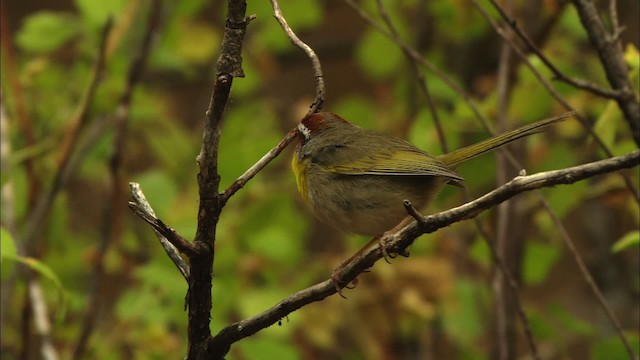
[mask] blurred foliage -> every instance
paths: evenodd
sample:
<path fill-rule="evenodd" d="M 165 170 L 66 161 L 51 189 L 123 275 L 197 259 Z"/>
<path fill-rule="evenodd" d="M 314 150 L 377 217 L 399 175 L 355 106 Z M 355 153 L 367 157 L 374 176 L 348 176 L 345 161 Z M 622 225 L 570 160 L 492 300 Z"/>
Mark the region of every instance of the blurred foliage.
<path fill-rule="evenodd" d="M 88 83 L 102 27 L 109 15 L 116 21 L 108 43 L 107 68 L 90 109 L 91 124 L 113 117 L 126 82 L 126 74 L 142 40 L 149 1 L 103 1 L 77 0 L 50 9 L 33 4 L 12 2 L 8 6 L 16 68 L 9 68 L 5 43 L 2 56 L 2 104 L 11 122 L 6 138 L 12 144 L 8 172 L 3 162 L 3 199 L 11 197 L 15 224 L 2 212 L 2 279 L 4 288 L 19 261 L 39 272 L 52 314 L 63 314 L 53 324 L 53 338 L 64 359 L 70 356 L 81 332 L 100 245 L 105 229 L 113 226 L 114 236 L 104 258 L 104 274 L 99 282 L 100 312 L 86 358 L 113 359 L 181 358 L 185 353 L 187 316 L 183 309 L 186 284 L 158 244 L 150 229 L 129 212 L 124 202 L 111 211 L 123 220 L 118 224 L 104 224 L 109 198 L 109 162 L 113 150 L 113 129 L 87 145 L 89 150 L 53 207 L 42 241 L 42 259 L 18 257 L 9 226 L 21 235 L 29 209 L 24 161 L 31 158 L 46 192 L 58 165 L 60 146 Z M 395 259 L 392 266 L 382 263 L 361 277 L 357 289 L 346 291 L 348 300 L 335 297 L 308 306 L 232 348 L 230 359 L 393 359 L 410 358 L 489 359 L 491 351 L 492 307 L 491 276 L 493 269 L 489 249 L 471 222 L 464 222 L 417 240 L 410 259 Z M 135 89 L 125 150 L 124 181 L 138 181 L 159 217 L 188 239 L 195 235 L 198 198 L 196 158 L 202 137 L 202 121 L 209 98 L 225 21 L 224 1 L 185 0 L 164 3 L 162 23 L 140 85 Z M 314 221 L 299 199 L 289 168 L 290 149 L 260 173 L 228 203 L 219 223 L 213 286 L 212 332 L 264 310 L 289 294 L 327 278 L 332 269 L 365 241 L 360 237 L 345 237 Z M 341 1 L 283 0 L 280 5 L 291 27 L 316 50 L 324 67 L 328 93 L 327 110 L 334 111 L 357 124 L 403 137 L 431 153 L 442 153 L 430 111 L 400 48 L 364 22 Z M 235 80 L 222 131 L 218 168 L 225 188 L 274 145 L 308 109 L 315 85 L 308 61 L 290 42 L 273 17 L 269 1 L 249 1 L 247 13 L 258 16 L 249 25 L 243 51 L 245 76 Z M 626 354 L 560 240 L 555 226 L 534 196 L 522 195 L 513 210 L 521 225 L 509 240 L 522 243 L 522 254 L 513 254 L 521 273 L 522 297 L 536 340 L 555 354 L 549 358 L 626 359 Z M 638 208 L 616 173 L 542 192 L 557 216 L 563 221 L 638 350 Z M 472 6 L 466 1 L 383 1 L 401 37 L 463 87 L 487 119 L 498 116 L 496 86 L 500 38 Z M 534 15 L 523 11 L 522 23 L 558 68 L 567 74 L 605 85 L 606 77 L 573 7 L 537 1 L 540 11 Z M 577 121 L 569 121 L 512 146 L 529 173 L 566 167 L 603 157 Z M 636 149 L 617 104 L 554 81 L 559 94 L 593 122 L 593 129 L 617 155 Z M 432 74 L 425 74 L 450 150 L 487 137 L 462 96 Z M 508 114 L 510 128 L 564 111 L 526 67 L 519 61 L 513 70 Z M 25 297 L 25 283 L 15 280 L 2 325 L 1 358 L 16 358 L 23 344 L 20 315 Z M 458 169 L 473 197 L 495 188 L 496 160 L 486 155 Z M 37 141 L 29 147 L 18 125 L 17 96 L 24 97 Z M 631 80 L 638 86 L 638 43 L 622 37 Z M 428 211 L 443 210 L 464 202 L 461 191 L 447 188 Z M 495 235 L 495 217 L 492 213 L 479 216 L 491 235 Z M 528 59 L 547 79 L 552 75 L 535 56 Z M 374 1 L 362 1 L 362 7 L 380 21 Z M 19 79 L 19 91 L 6 80 L 10 72 Z"/>

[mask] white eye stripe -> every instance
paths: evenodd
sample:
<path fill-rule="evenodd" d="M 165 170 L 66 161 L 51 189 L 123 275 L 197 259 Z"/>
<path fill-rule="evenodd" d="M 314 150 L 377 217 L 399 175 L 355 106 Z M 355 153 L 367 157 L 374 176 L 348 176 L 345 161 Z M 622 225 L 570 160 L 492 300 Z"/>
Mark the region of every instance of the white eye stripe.
<path fill-rule="evenodd" d="M 311 132 L 306 126 L 301 123 L 299 123 L 297 127 L 300 132 L 305 138 L 305 139 L 309 139 L 311 134 Z"/>

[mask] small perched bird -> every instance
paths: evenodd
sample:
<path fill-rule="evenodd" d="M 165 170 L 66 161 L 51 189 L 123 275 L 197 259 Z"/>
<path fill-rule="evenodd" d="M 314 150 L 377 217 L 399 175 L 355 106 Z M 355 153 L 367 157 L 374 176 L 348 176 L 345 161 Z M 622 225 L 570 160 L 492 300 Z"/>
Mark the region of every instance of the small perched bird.
<path fill-rule="evenodd" d="M 533 123 L 443 155 L 433 156 L 398 138 L 359 127 L 333 113 L 324 112 L 307 115 L 298 125 L 298 141 L 292 163 L 299 193 L 320 220 L 337 228 L 356 234 L 378 236 L 398 225 L 408 215 L 403 204 L 406 199 L 417 209 L 423 209 L 445 184 L 460 184 L 464 180 L 453 170 L 460 164 L 472 158 L 520 138 L 533 134 L 558 121 L 566 119 L 572 114 Z"/>

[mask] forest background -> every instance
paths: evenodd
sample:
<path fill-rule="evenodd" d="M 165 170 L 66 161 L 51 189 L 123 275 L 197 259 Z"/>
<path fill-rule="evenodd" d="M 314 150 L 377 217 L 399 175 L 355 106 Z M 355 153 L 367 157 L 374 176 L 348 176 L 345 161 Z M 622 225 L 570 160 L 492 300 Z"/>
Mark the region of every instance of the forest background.
<path fill-rule="evenodd" d="M 186 284 L 148 226 L 128 209 L 128 181 L 139 183 L 159 218 L 189 240 L 197 229 L 198 192 L 196 163 L 226 20 L 226 2 L 220 1 L 2 1 L 2 285 L 0 354 L 3 359 L 68 358 L 122 359 L 182 358 L 187 350 Z M 518 196 L 504 206 L 417 239 L 410 256 L 379 263 L 361 277 L 356 288 L 307 306 L 230 348 L 230 359 L 406 359 L 410 358 L 465 359 L 523 358 L 531 353 L 527 342 L 533 338 L 543 359 L 629 359 L 629 347 L 638 354 L 639 340 L 638 171 L 614 173 Z M 402 137 L 434 155 L 488 138 L 478 113 L 495 129 L 511 128 L 575 109 L 586 122 L 572 119 L 509 147 L 528 174 L 559 169 L 609 157 L 602 145 L 617 157 L 639 148 L 614 97 L 557 78 L 548 65 L 516 35 L 489 1 L 282 1 L 280 6 L 293 31 L 316 52 L 321 62 L 327 91 L 324 107 L 363 127 Z M 218 225 L 214 268 L 211 333 L 265 310 L 292 293 L 327 279 L 333 268 L 368 240 L 336 231 L 314 220 L 299 198 L 289 164 L 293 149 L 288 148 L 228 201 Z M 268 151 L 304 116 L 316 96 L 314 74 L 307 56 L 293 45 L 274 18 L 270 1 L 249 1 L 246 15 L 256 15 L 247 28 L 242 51 L 244 77 L 235 79 L 222 127 L 218 169 L 223 190 Z M 598 52 L 594 49 L 573 3 L 558 1 L 506 1 L 500 3 L 545 56 L 565 77 L 584 79 L 602 89 L 610 89 Z M 460 167 L 469 195 L 456 188 L 445 189 L 429 209 L 429 214 L 442 211 L 478 197 L 513 178 L 520 171 L 500 156 L 486 155 Z M 637 100 L 639 26 L 638 0 L 596 1 L 607 29 L 624 29 L 611 41 L 618 41 Z M 519 301 L 528 321 L 523 325 L 485 240 L 492 242 L 519 284 Z M 578 254 L 624 333 L 627 347 L 575 260 Z M 525 53 L 523 58 L 513 51 L 481 10 Z M 400 42 L 415 50 L 429 65 L 407 59 Z M 554 215 L 539 200 L 543 195 Z M 567 248 L 566 235 L 576 250 Z"/>

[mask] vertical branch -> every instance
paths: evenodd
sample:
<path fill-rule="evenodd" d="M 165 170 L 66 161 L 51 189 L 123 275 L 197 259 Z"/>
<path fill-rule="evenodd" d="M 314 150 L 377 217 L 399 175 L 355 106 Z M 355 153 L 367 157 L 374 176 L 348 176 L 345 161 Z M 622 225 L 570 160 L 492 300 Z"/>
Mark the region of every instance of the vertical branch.
<path fill-rule="evenodd" d="M 105 56 L 106 44 L 113 22 L 111 17 L 105 25 L 102 31 L 98 54 L 94 66 L 91 80 L 71 122 L 71 127 L 68 133 L 65 137 L 57 171 L 54 177 L 53 182 L 47 192 L 41 196 L 29 215 L 23 237 L 27 253 L 31 251 L 45 223 L 51 207 L 55 198 L 64 185 L 70 174 L 73 170 L 71 159 L 74 148 L 78 141 L 80 133 L 87 123 L 89 108 L 101 79 L 105 64 Z"/>
<path fill-rule="evenodd" d="M 513 358 L 516 346 L 515 342 L 514 309 L 513 302 L 518 292 L 509 292 L 507 280 L 503 272 L 499 268 L 493 273 L 492 286 L 494 299 L 493 324 L 493 350 L 495 359 L 505 360 Z M 497 258 L 503 259 L 504 266 L 512 276 L 511 281 L 516 281 L 521 250 L 522 241 L 515 241 L 510 234 L 510 224 L 514 217 L 513 211 L 515 198 L 498 205 L 496 209 L 496 224 L 495 249 Z M 502 42 L 500 49 L 497 85 L 498 108 L 497 119 L 497 128 L 500 133 L 506 129 L 507 116 L 511 85 L 510 79 L 512 71 L 512 51 L 506 42 Z M 509 173 L 509 168 L 504 152 L 498 151 L 496 155 L 496 181 L 498 186 L 507 182 L 513 174 Z M 505 5 L 508 12 L 512 12 L 513 4 L 512 0 L 507 0 Z M 511 36 L 510 32 L 507 36 Z"/>
<path fill-rule="evenodd" d="M 577 10 L 581 21 L 587 33 L 592 44 L 595 48 L 599 56 L 609 82 L 613 88 L 622 92 L 625 96 L 615 99 L 622 112 L 628 124 L 631 129 L 633 138 L 637 146 L 640 146 L 640 103 L 628 76 L 628 68 L 625 63 L 623 54 L 617 38 L 619 35 L 619 29 L 614 29 L 613 35 L 607 32 L 594 4 L 591 0 L 572 0 Z"/>
<path fill-rule="evenodd" d="M 18 77 L 19 72 L 16 67 L 13 47 L 12 34 L 10 33 L 8 12 L 6 10 L 4 0 L 0 4 L 0 45 L 2 49 L 2 58 L 4 70 L 3 74 L 6 74 L 9 86 L 15 107 L 15 116 L 24 140 L 26 147 L 33 147 L 36 143 L 31 121 L 22 89 Z M 41 184 L 35 170 L 35 166 L 32 158 L 28 157 L 24 162 L 28 185 L 28 191 L 27 208 L 32 208 L 39 194 Z"/>
<path fill-rule="evenodd" d="M 200 200 L 198 212 L 198 222 L 194 245 L 203 250 L 191 258 L 191 275 L 189 279 L 189 289 L 187 300 L 189 314 L 188 335 L 189 344 L 187 359 L 196 359 L 204 343 L 210 336 L 209 328 L 212 302 L 211 296 L 212 276 L 216 228 L 222 208 L 222 198 L 219 194 L 220 177 L 218 173 L 218 152 L 221 123 L 234 77 L 243 77 L 241 50 L 246 27 L 250 19 L 245 17 L 247 3 L 243 0 L 229 0 L 227 4 L 227 20 L 217 66 L 217 75 L 209 106 L 205 115 L 204 131 L 202 147 L 197 159 L 199 167 L 198 181 Z"/>

